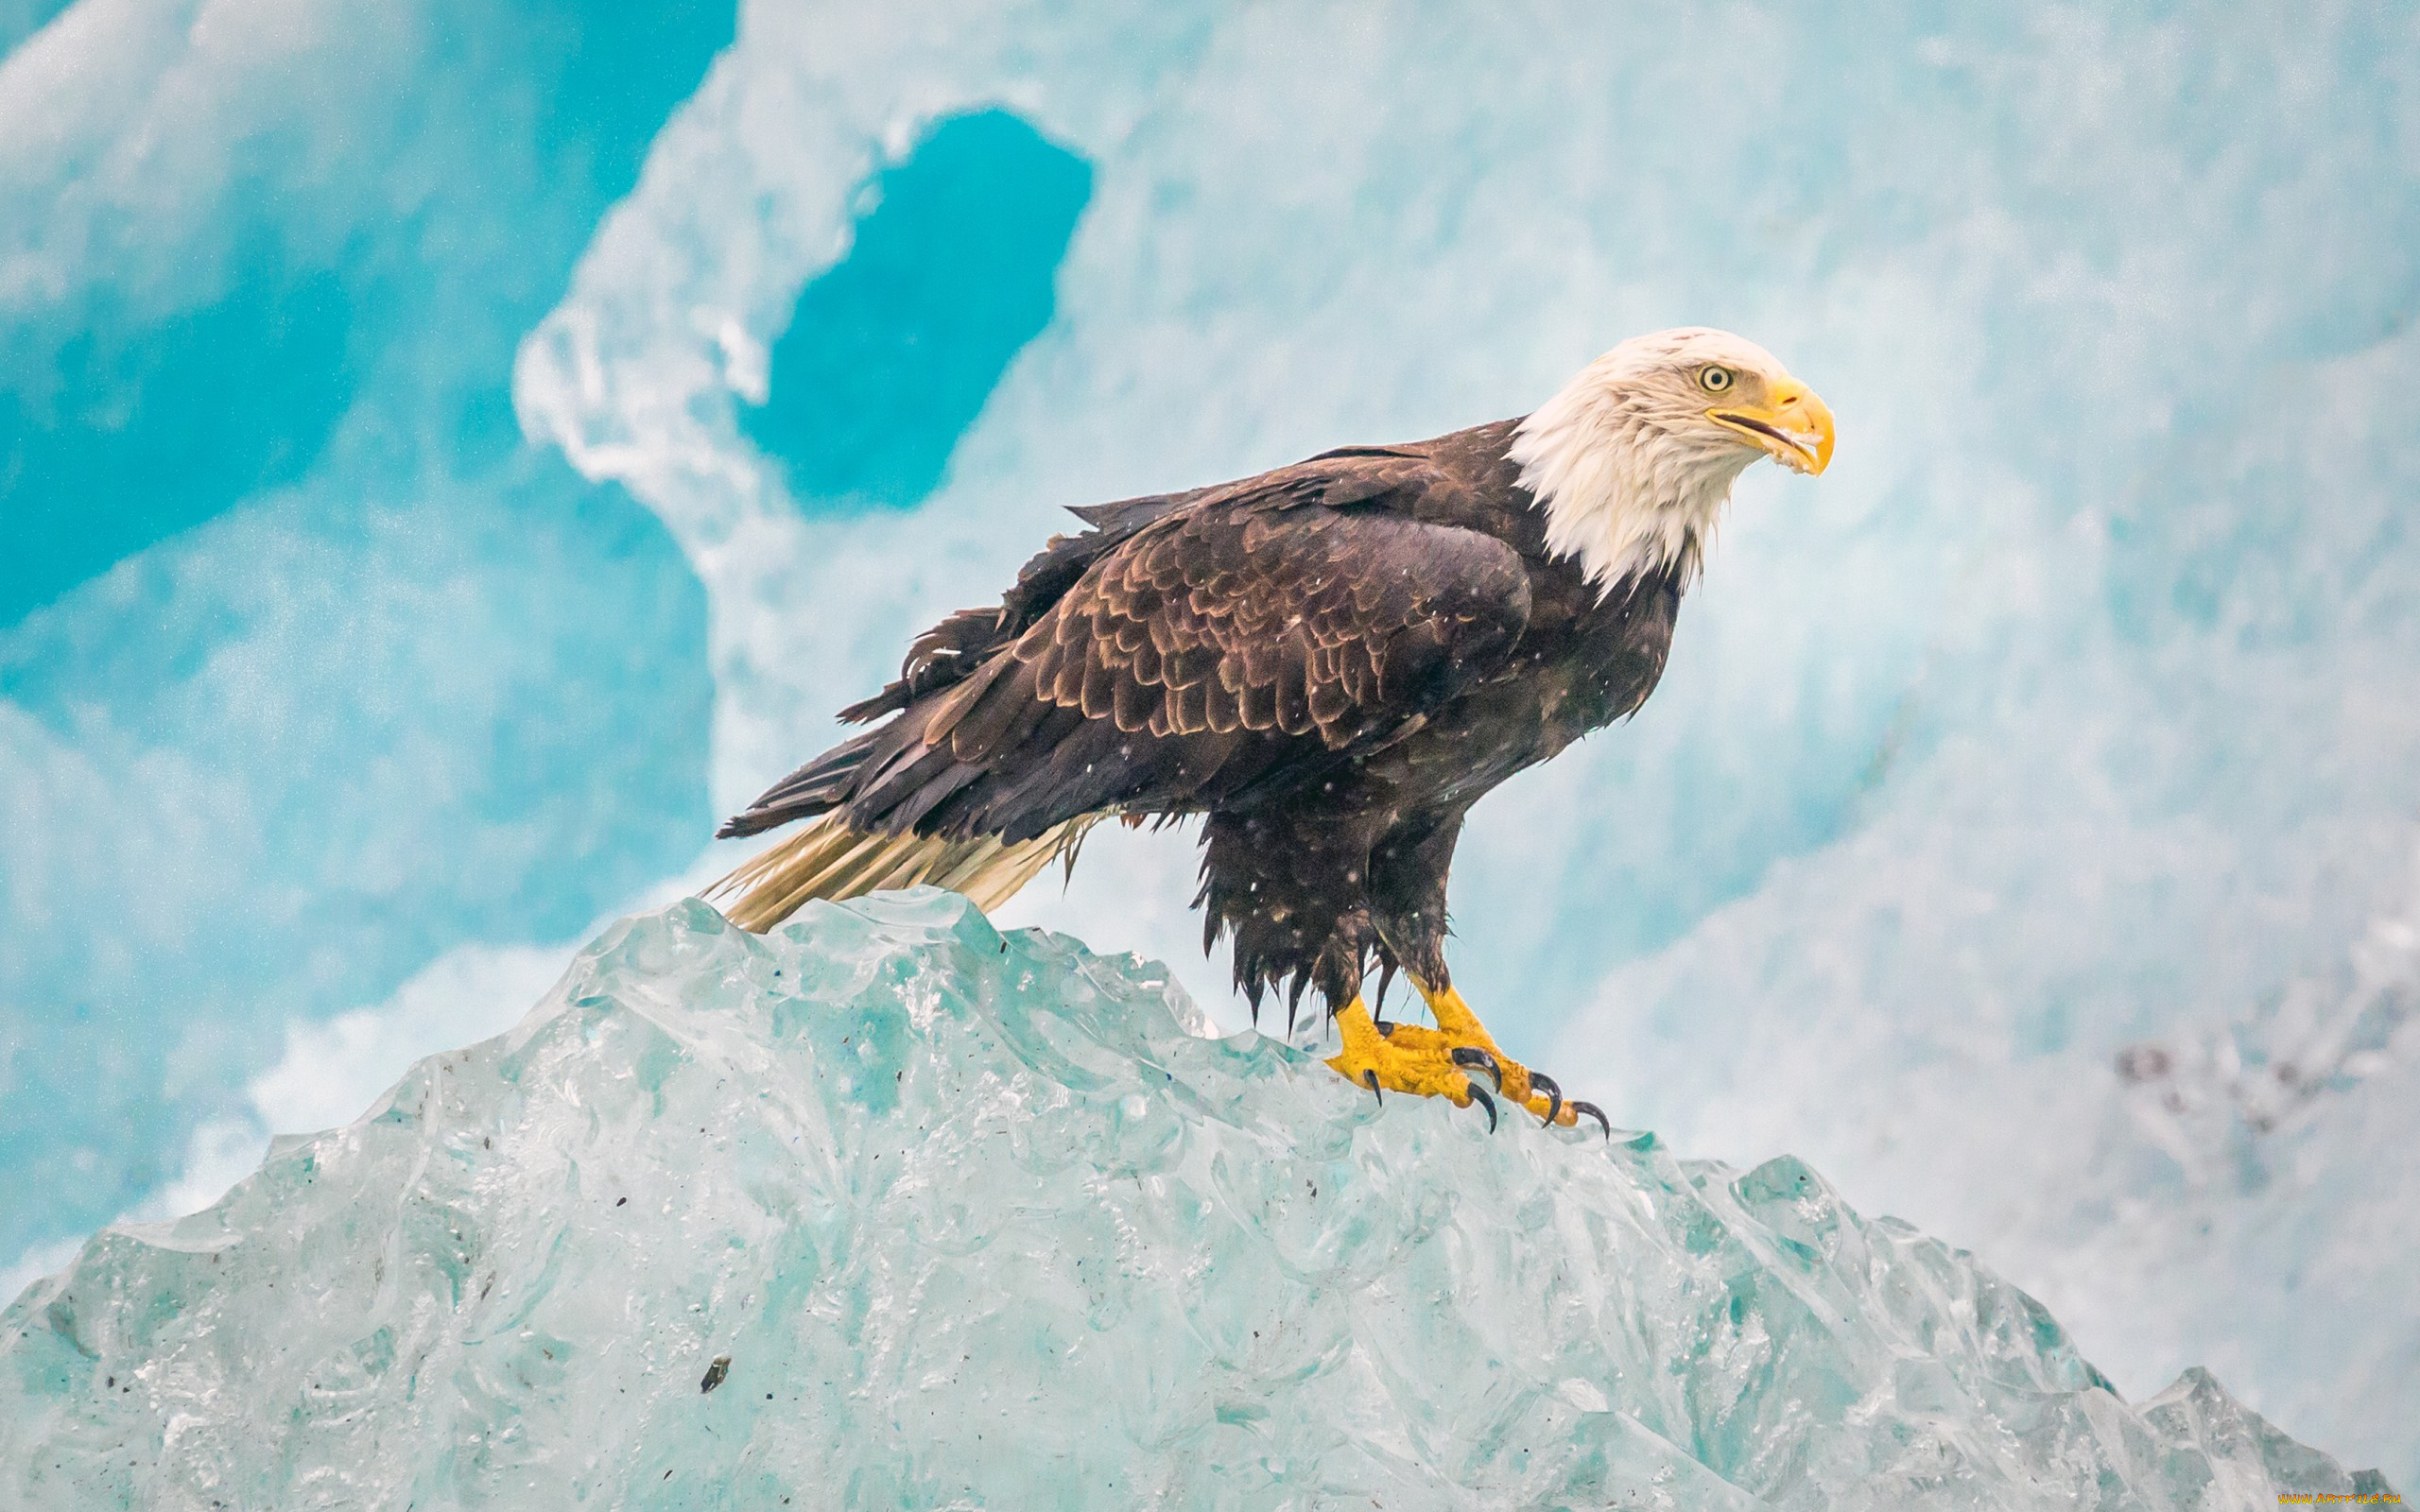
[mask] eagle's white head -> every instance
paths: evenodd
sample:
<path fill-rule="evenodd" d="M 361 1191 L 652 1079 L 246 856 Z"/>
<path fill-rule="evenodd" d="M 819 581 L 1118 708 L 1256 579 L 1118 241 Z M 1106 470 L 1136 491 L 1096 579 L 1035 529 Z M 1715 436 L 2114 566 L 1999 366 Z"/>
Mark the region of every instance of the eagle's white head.
<path fill-rule="evenodd" d="M 1733 334 L 1705 328 L 1681 328 L 1630 338 L 1589 366 L 1518 425 L 1509 455 L 1523 470 L 1519 480 L 1546 510 L 1547 546 L 1559 555 L 1577 558 L 1603 593 L 1641 573 L 1673 566 L 1686 583 L 1700 569 L 1703 548 L 1740 472 L 1764 455 L 1801 473 L 1821 474 L 1834 451 L 1834 421 L 1826 405 L 1765 350 Z"/>

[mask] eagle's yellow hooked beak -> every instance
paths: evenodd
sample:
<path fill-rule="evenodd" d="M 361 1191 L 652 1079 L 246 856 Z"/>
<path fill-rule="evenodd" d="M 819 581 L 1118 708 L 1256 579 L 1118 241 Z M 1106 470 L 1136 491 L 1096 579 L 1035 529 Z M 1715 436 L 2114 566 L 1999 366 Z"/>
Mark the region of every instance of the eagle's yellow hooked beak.
<path fill-rule="evenodd" d="M 1745 437 L 1789 469 L 1810 475 L 1821 474 L 1828 465 L 1835 444 L 1834 419 L 1827 405 L 1806 386 L 1786 375 L 1769 386 L 1769 401 L 1761 405 L 1717 406 L 1704 411 L 1708 419 Z"/>

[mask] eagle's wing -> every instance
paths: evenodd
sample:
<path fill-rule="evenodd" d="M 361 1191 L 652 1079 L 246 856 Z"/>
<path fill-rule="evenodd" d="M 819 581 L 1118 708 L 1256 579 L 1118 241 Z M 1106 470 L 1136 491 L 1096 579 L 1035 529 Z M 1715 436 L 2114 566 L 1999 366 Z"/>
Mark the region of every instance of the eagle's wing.
<path fill-rule="evenodd" d="M 826 790 L 856 829 L 1026 839 L 1081 814 L 1181 810 L 1385 740 L 1504 661 L 1529 619 L 1529 576 L 1513 549 L 1488 534 L 1413 518 L 1427 489 L 1461 486 L 1422 458 L 1369 454 L 1326 458 L 1198 496 L 1107 550 L 1036 620 L 961 679 L 910 703 L 893 722 L 851 744 L 850 771 Z"/>
<path fill-rule="evenodd" d="M 998 606 L 959 610 L 919 636 L 905 658 L 900 678 L 873 696 L 839 712 L 845 723 L 865 723 L 906 709 L 922 696 L 956 683 L 981 667 L 991 652 L 1020 635 L 1077 583 L 1096 560 L 1154 521 L 1180 508 L 1211 490 L 1198 490 L 1183 493 L 1147 496 L 1070 509 L 1089 526 L 1080 534 L 1053 536 L 1025 565 Z"/>

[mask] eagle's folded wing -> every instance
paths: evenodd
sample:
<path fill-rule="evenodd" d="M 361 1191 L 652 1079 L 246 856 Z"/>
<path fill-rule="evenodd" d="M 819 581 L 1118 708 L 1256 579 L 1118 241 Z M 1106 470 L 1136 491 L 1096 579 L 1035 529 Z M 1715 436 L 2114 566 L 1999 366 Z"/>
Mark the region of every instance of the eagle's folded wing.
<path fill-rule="evenodd" d="M 916 701 L 864 751 L 843 801 L 856 827 L 1026 839 L 1080 815 L 1113 810 L 1163 812 L 1204 802 L 1322 751 L 1340 754 L 1382 741 L 1504 661 L 1528 621 L 1529 576 L 1513 550 L 1490 535 L 1415 519 L 1404 506 L 1417 494 L 1418 470 L 1335 461 L 1208 494 L 1138 531 L 1099 558 L 1023 632 L 959 681 Z"/>
<path fill-rule="evenodd" d="M 1247 732 L 1315 738 L 1332 751 L 1363 743 L 1431 707 L 1477 672 L 1495 668 L 1527 623 L 1529 580 L 1514 551 L 1490 535 L 1419 521 L 1395 510 L 1264 497 L 1206 504 L 1159 523 L 1105 558 L 1009 650 L 1029 679 L 1032 697 L 1132 733 L 1178 738 Z M 953 733 L 953 747 L 967 757 L 991 746 L 981 722 L 963 720 Z"/>

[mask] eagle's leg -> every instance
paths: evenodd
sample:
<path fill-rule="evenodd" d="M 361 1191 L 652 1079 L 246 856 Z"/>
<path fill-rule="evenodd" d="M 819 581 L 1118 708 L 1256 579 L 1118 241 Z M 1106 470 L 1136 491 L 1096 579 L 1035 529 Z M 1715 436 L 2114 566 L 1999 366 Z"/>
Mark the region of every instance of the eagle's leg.
<path fill-rule="evenodd" d="M 1443 956 L 1446 874 L 1461 821 L 1456 812 L 1426 822 L 1402 825 L 1373 847 L 1370 863 L 1369 914 L 1388 955 L 1400 964 L 1434 1015 L 1436 1028 L 1394 1023 L 1386 1036 L 1387 1048 L 1406 1067 L 1428 1068 L 1442 1064 L 1492 1079 L 1497 1095 L 1526 1108 L 1546 1123 L 1571 1127 L 1584 1112 L 1604 1124 L 1604 1115 L 1590 1104 L 1566 1102 L 1554 1079 L 1533 1072 L 1505 1054 L 1451 983 Z"/>
<path fill-rule="evenodd" d="M 1493 1129 L 1496 1117 L 1494 1097 L 1474 1079 L 1475 1068 L 1456 1061 L 1450 1055 L 1411 1050 L 1408 1044 L 1399 1047 L 1393 1037 L 1403 1026 L 1374 1021 L 1363 992 L 1365 958 L 1376 948 L 1376 937 L 1366 914 L 1357 910 L 1336 919 L 1330 936 L 1308 973 L 1330 1006 L 1342 1040 L 1341 1050 L 1326 1063 L 1353 1083 L 1381 1096 L 1388 1091 L 1422 1096 L 1444 1096 L 1459 1108 L 1482 1103 Z"/>

